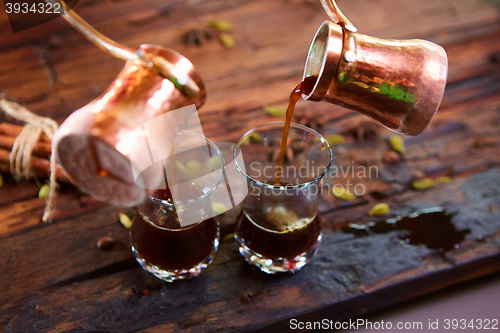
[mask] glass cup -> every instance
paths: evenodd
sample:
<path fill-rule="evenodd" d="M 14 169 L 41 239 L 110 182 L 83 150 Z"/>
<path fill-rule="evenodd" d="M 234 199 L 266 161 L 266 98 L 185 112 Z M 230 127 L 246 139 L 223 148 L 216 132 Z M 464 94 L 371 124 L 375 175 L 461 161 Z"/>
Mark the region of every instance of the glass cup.
<path fill-rule="evenodd" d="M 247 179 L 248 195 L 243 203 L 242 211 L 235 225 L 235 238 L 239 245 L 239 251 L 248 263 L 255 265 L 265 272 L 271 274 L 279 272 L 294 272 L 302 268 L 316 253 L 321 241 L 321 227 L 318 215 L 317 199 L 321 189 L 320 182 L 329 169 L 332 159 L 332 153 L 326 140 L 318 133 L 310 128 L 292 122 L 287 143 L 287 151 L 280 184 L 275 184 L 276 180 L 281 141 L 284 127 L 284 122 L 261 125 L 246 132 L 238 141 L 234 151 L 235 157 L 239 148 L 244 159 L 235 161 L 237 168 Z"/>
<path fill-rule="evenodd" d="M 162 179 L 156 188 L 148 189 L 148 198 L 138 208 L 130 232 L 132 249 L 137 260 L 143 269 L 168 282 L 195 277 L 212 262 L 219 244 L 219 224 L 214 218 L 212 201 L 214 194 L 223 180 L 224 160 L 222 153 L 214 143 L 198 134 L 183 131 L 176 136 L 174 147 L 169 156 L 156 165 L 143 172 L 162 172 Z"/>

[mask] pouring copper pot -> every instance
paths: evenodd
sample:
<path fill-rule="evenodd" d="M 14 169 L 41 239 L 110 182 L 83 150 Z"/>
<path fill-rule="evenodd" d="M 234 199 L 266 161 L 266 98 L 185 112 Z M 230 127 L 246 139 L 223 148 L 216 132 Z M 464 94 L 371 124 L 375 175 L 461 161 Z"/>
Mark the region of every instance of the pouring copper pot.
<path fill-rule="evenodd" d="M 339 9 L 334 0 L 321 0 L 325 10 L 333 22 L 326 21 L 319 28 L 309 50 L 303 77 L 318 76 L 315 85 L 311 93 L 303 96 L 304 100 L 323 101 L 345 107 L 362 113 L 374 119 L 390 129 L 407 135 L 418 135 L 428 126 L 439 106 L 446 86 L 448 64 L 445 50 L 440 46 L 426 40 L 401 40 L 381 39 L 361 34 L 357 30 Z"/>

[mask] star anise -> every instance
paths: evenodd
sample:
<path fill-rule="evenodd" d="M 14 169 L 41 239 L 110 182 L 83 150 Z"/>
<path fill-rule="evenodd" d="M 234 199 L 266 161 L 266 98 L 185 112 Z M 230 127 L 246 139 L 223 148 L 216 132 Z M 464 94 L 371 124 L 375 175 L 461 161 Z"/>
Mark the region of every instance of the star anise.
<path fill-rule="evenodd" d="M 377 123 L 373 120 L 369 118 L 365 117 L 355 117 L 345 126 L 341 133 L 347 136 L 351 136 L 355 137 L 358 141 L 362 142 L 366 139 L 370 140 L 376 138 L 381 130 L 382 126 Z"/>
<path fill-rule="evenodd" d="M 294 117 L 294 121 L 305 126 L 307 126 L 315 130 L 316 130 L 321 127 L 324 121 L 324 117 L 320 114 L 313 111 L 315 110 L 305 109 L 299 109 L 295 111 Z"/>
<path fill-rule="evenodd" d="M 211 28 L 201 28 L 197 26 L 189 26 L 183 36 L 185 45 L 195 45 L 200 46 L 206 41 L 210 40 L 213 36 L 213 32 Z"/>

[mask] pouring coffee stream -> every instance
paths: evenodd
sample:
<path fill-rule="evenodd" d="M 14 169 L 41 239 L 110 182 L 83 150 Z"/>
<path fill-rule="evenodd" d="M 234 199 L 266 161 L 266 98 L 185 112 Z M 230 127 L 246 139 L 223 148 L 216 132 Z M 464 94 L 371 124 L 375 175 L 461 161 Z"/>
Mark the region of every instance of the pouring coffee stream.
<path fill-rule="evenodd" d="M 303 94 L 310 94 L 312 90 L 317 79 L 317 76 L 311 76 L 304 79 L 301 83 L 296 86 L 290 95 L 289 102 L 286 113 L 286 119 L 282 137 L 281 141 L 280 154 L 278 165 L 277 174 L 275 184 L 280 185 L 283 172 L 283 166 L 285 158 L 286 152 L 286 145 L 291 124 L 293 117 L 296 104 L 299 100 Z"/>

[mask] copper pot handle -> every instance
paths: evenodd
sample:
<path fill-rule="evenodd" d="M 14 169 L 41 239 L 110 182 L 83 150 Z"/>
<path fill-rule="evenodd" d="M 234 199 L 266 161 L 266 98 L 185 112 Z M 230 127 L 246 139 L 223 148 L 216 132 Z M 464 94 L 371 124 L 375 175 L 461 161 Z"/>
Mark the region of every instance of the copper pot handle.
<path fill-rule="evenodd" d="M 200 93 L 200 89 L 196 83 L 188 76 L 176 72 L 175 66 L 159 56 L 154 55 L 150 53 L 146 53 L 140 49 L 135 50 L 112 40 L 99 32 L 78 15 L 74 10 L 68 12 L 65 2 L 61 0 L 45 0 L 45 2 L 53 4 L 59 3 L 64 13 L 62 16 L 69 24 L 83 35 L 91 42 L 107 53 L 117 58 L 124 60 L 132 60 L 137 62 L 146 67 L 156 70 L 160 74 L 174 83 L 175 86 L 189 97 L 194 97 Z"/>
<path fill-rule="evenodd" d="M 342 26 L 347 30 L 353 32 L 357 32 L 357 28 L 353 25 L 341 11 L 335 1 L 336 0 L 321 0 L 321 3 L 326 13 L 333 22 L 338 24 Z"/>

